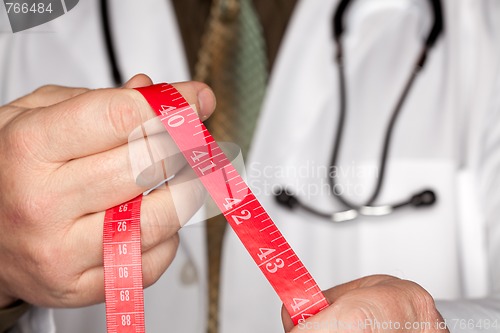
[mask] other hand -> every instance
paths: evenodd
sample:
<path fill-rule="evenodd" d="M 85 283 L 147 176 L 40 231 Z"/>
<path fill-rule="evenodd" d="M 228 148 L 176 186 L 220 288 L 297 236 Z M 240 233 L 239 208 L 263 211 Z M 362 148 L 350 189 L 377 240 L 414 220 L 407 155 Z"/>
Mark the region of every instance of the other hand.
<path fill-rule="evenodd" d="M 380 333 L 385 332 L 405 332 L 422 333 L 449 332 L 445 325 L 441 316 L 435 306 L 434 300 L 427 291 L 417 284 L 413 282 L 384 275 L 376 275 L 362 278 L 330 289 L 324 292 L 325 297 L 331 302 L 330 306 L 314 316 L 294 327 L 291 319 L 285 308 L 282 309 L 282 315 L 285 331 L 290 333 L 307 332 L 323 333 L 346 332 Z"/>

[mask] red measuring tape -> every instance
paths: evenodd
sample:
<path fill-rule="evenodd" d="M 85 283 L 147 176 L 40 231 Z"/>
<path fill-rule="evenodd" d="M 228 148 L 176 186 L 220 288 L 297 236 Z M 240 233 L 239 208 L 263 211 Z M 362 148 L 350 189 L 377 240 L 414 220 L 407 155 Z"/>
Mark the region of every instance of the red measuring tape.
<path fill-rule="evenodd" d="M 195 112 L 177 90 L 171 84 L 160 84 L 137 89 L 146 99 L 156 113 L 167 130 L 245 247 L 273 287 L 291 316 L 295 324 L 312 316 L 329 305 L 316 283 L 269 216 L 215 141 Z M 124 204 L 114 207 L 106 212 L 104 227 L 104 254 L 106 301 L 106 315 L 108 332 L 144 332 L 144 320 L 140 242 L 140 210 L 141 196 Z"/>
<path fill-rule="evenodd" d="M 142 277 L 141 242 L 140 229 L 140 208 L 142 200 L 142 194 L 136 198 L 106 211 L 103 232 L 103 253 L 106 311 L 107 333 L 114 333 L 145 332 L 144 315 L 144 299 Z"/>

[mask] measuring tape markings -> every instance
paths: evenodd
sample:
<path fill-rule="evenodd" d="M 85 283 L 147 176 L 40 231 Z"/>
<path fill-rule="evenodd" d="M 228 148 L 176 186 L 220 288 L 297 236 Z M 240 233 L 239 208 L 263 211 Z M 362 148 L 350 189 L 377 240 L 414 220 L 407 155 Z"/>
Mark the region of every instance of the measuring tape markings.
<path fill-rule="evenodd" d="M 171 84 L 159 84 L 136 89 L 142 94 L 159 117 L 164 126 L 243 244 L 281 299 L 295 324 L 312 316 L 329 305 L 316 283 L 269 216 L 210 134 L 195 112 L 176 89 Z M 142 195 L 130 201 L 106 211 L 104 227 L 104 253 L 106 308 L 106 313 L 108 332 L 144 332 L 144 297 L 142 287 L 140 232 L 140 207 Z"/>
<path fill-rule="evenodd" d="M 317 313 L 328 305 L 319 287 L 286 241 L 281 233 L 236 170 L 225 156 L 196 113 L 173 86 L 169 84 L 160 84 L 137 89 L 146 99 L 158 115 L 167 130 L 223 214 L 254 260 L 280 297 L 291 316 L 295 324 Z"/>
<path fill-rule="evenodd" d="M 142 199 L 142 195 L 106 211 L 103 230 L 103 253 L 107 333 L 134 333 L 145 332 L 144 317 L 144 299 L 142 277 L 142 267 L 140 225 L 140 210 Z"/>

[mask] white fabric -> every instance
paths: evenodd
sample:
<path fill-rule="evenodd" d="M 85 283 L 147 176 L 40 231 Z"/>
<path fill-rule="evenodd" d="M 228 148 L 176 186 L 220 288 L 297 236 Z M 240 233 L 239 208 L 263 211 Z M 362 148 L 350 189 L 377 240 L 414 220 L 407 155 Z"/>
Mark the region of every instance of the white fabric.
<path fill-rule="evenodd" d="M 286 185 L 296 188 L 302 198 L 318 208 L 328 211 L 337 204 L 325 192 L 307 201 L 307 192 L 321 188 L 324 179 L 314 179 L 314 170 L 328 164 L 333 143 L 338 95 L 337 75 L 333 63 L 334 51 L 329 30 L 333 3 L 327 11 L 323 0 L 301 1 L 291 26 L 272 79 L 247 171 L 256 191 L 264 192 L 260 199 L 309 270 L 323 288 L 370 274 L 385 273 L 417 281 L 437 299 L 452 299 L 483 296 L 492 287 L 499 289 L 499 271 L 488 272 L 487 261 L 492 270 L 498 269 L 498 214 L 493 211 L 500 199 L 494 179 L 498 166 L 493 164 L 499 155 L 498 148 L 484 151 L 483 135 L 498 133 L 491 118 L 498 113 L 499 105 L 493 103 L 494 81 L 498 73 L 498 55 L 494 47 L 500 31 L 491 30 L 480 17 L 499 13 L 497 3 L 486 12 L 487 4 L 471 1 L 445 1 L 446 36 L 430 54 L 425 70 L 417 79 L 395 130 L 387 178 L 378 203 L 392 202 L 403 199 L 422 188 L 431 187 L 438 193 L 438 205 L 429 210 L 398 212 L 386 218 L 372 219 L 367 218 L 343 225 L 328 225 L 305 213 L 290 213 L 277 206 L 269 192 L 273 185 Z M 414 5 L 419 1 L 389 1 L 356 1 L 347 19 L 346 54 L 349 110 L 341 158 L 341 171 L 361 173 L 376 168 L 388 118 L 418 53 L 422 32 L 429 29 L 422 17 L 426 9 Z M 229 237 L 225 245 L 236 250 L 225 252 L 226 261 L 231 262 L 224 276 L 224 332 L 272 332 L 280 329 L 278 314 L 280 303 L 255 267 L 248 259 L 235 237 Z M 309 178 L 302 175 L 263 177 L 265 170 L 297 169 L 309 170 Z M 373 187 L 373 177 L 368 180 L 358 177 L 347 184 L 358 185 L 364 199 Z M 441 303 L 449 315 L 453 315 L 453 303 Z M 474 309 L 461 315 L 474 318 Z M 481 170 L 489 160 L 489 174 Z M 245 300 L 246 311 L 241 311 L 241 300 Z M 355 192 L 348 196 L 356 200 Z M 478 186 L 483 182 L 490 187 Z"/>
<path fill-rule="evenodd" d="M 33 308 L 23 315 L 19 320 L 17 324 L 13 329 L 9 330 L 9 333 L 30 333 L 35 332 L 52 333 L 56 333 L 56 328 L 51 309 L 39 308 Z"/>
<path fill-rule="evenodd" d="M 298 4 L 277 59 L 246 170 L 250 185 L 319 284 L 323 289 L 369 274 L 390 274 L 418 282 L 440 301 L 438 305 L 447 319 L 500 318 L 499 301 L 494 292 L 500 290 L 500 180 L 500 132 L 499 65 L 500 3 L 492 0 L 444 0 L 445 34 L 431 52 L 425 69 L 416 80 L 394 132 L 387 174 L 378 203 L 389 203 L 401 200 L 424 188 L 434 188 L 439 202 L 430 209 L 415 210 L 408 208 L 384 218 L 366 218 L 334 226 L 303 212 L 289 212 L 276 205 L 271 194 L 273 185 L 288 185 L 299 193 L 301 199 L 325 211 L 342 208 L 325 191 L 326 179 L 322 171 L 329 162 L 338 112 L 338 90 L 337 73 L 333 62 L 335 51 L 331 36 L 331 16 L 337 0 L 301 0 Z M 340 159 L 341 184 L 351 200 L 363 201 L 371 193 L 383 136 L 389 117 L 419 51 L 422 39 L 429 27 L 430 10 L 419 0 L 357 0 L 348 11 L 345 45 L 348 98 L 348 115 Z M 99 87 L 111 85 L 98 14 L 98 0 L 82 1 L 68 14 L 40 28 L 40 33 L 0 34 L 0 102 L 6 102 L 47 83 Z M 145 70 L 156 81 L 175 81 L 189 78 L 171 5 L 162 0 L 134 1 L 115 0 L 112 15 L 121 68 L 126 76 Z M 183 246 L 173 264 L 155 286 L 146 291 L 146 319 L 149 332 L 204 332 L 206 285 L 182 283 L 183 272 L 194 262 L 200 283 L 205 275 L 203 225 L 194 225 L 181 231 Z M 225 243 L 222 283 L 222 333 L 281 332 L 280 302 L 233 233 L 229 231 Z M 100 306 L 84 309 L 55 311 L 59 332 L 104 332 L 104 309 Z M 37 328 L 32 332 L 46 332 Z"/>

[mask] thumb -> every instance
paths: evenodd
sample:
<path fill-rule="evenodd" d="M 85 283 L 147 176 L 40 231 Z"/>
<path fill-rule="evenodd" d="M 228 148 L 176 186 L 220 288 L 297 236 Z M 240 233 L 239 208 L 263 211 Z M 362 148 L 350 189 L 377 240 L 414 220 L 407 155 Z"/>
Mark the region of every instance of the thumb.
<path fill-rule="evenodd" d="M 294 324 L 291 317 L 286 309 L 284 305 L 283 304 L 281 311 L 281 313 L 282 321 L 285 332 L 289 332 L 293 329 L 294 325 Z"/>
<path fill-rule="evenodd" d="M 153 82 L 150 77 L 144 74 L 136 74 L 136 75 L 129 79 L 123 86 L 123 88 L 133 89 L 134 88 L 138 88 L 151 85 L 153 84 Z"/>
<path fill-rule="evenodd" d="M 88 92 L 76 97 L 29 115 L 23 122 L 23 129 L 39 136 L 33 139 L 45 160 L 60 162 L 103 152 L 127 143 L 129 134 L 137 127 L 155 116 L 155 112 L 140 93 L 131 89 L 99 89 Z M 199 82 L 184 82 L 173 85 L 186 100 L 188 104 L 196 104 L 201 119 L 206 119 L 215 108 L 215 96 L 208 86 Z M 149 85 L 152 81 L 146 76 L 140 75 L 129 80 L 128 86 L 140 85 L 145 84 Z M 52 148 L 56 145 L 57 149 Z"/>
<path fill-rule="evenodd" d="M 373 276 L 368 276 L 336 286 L 322 292 L 330 304 L 333 304 L 337 299 L 350 292 L 356 290 L 360 288 L 364 288 L 395 281 L 398 281 L 399 279 L 391 276 L 385 275 L 371 275 Z M 289 332 L 293 330 L 294 326 L 293 322 L 289 314 L 284 306 L 282 308 L 282 320 L 285 332 Z M 319 321 L 322 316 L 321 314 L 318 314 L 312 318 Z"/>

